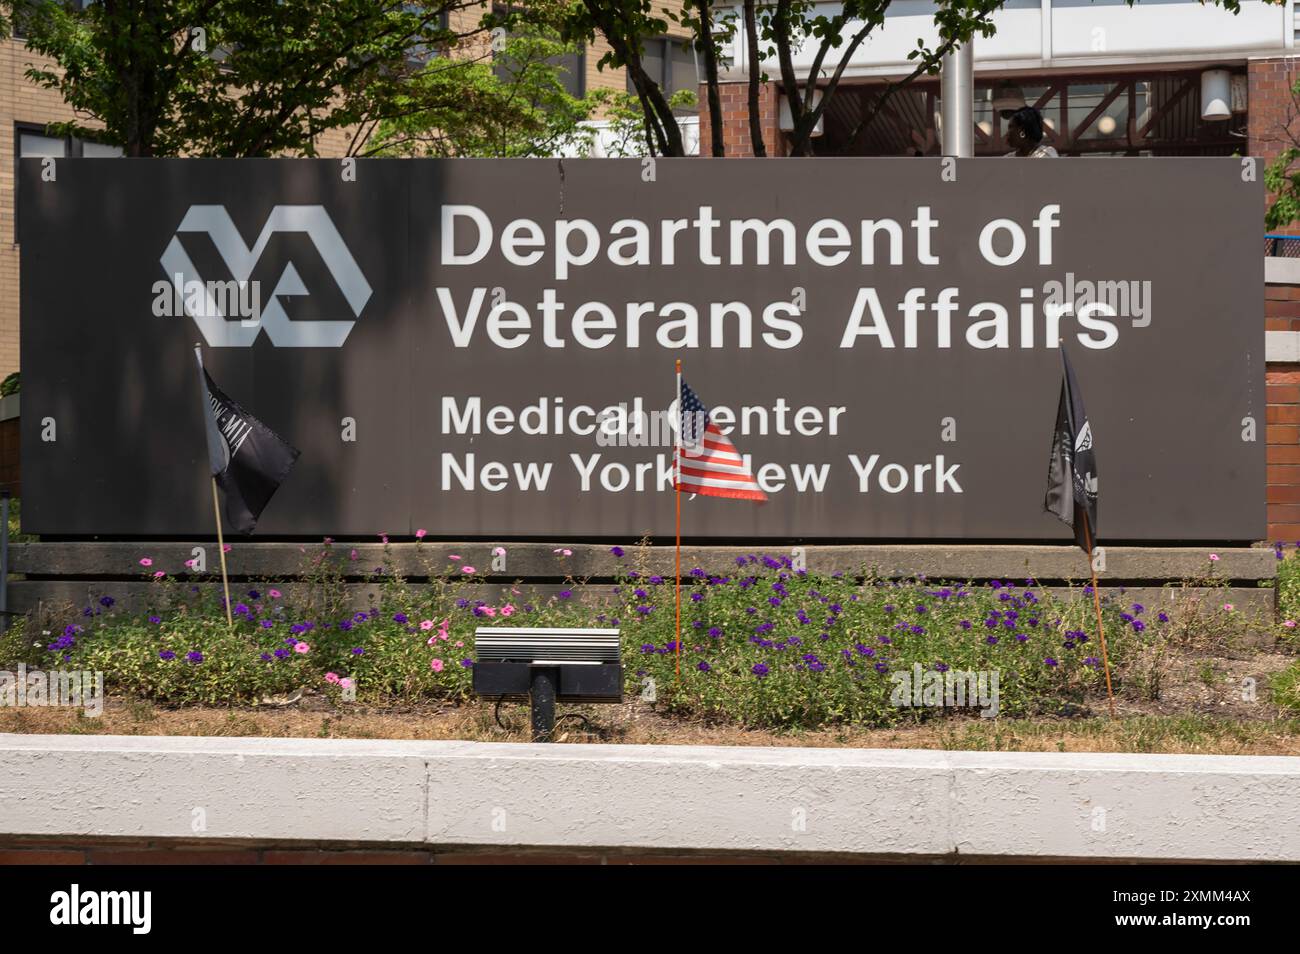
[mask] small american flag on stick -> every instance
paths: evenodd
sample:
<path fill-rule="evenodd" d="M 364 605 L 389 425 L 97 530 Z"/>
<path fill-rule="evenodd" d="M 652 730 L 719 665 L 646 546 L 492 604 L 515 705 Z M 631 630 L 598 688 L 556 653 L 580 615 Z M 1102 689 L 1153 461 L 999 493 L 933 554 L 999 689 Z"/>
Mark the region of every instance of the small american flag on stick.
<path fill-rule="evenodd" d="M 767 496 L 757 484 L 737 449 L 710 418 L 707 409 L 697 395 L 679 376 L 679 402 L 680 416 L 677 452 L 677 489 L 710 496 L 766 502 Z"/>

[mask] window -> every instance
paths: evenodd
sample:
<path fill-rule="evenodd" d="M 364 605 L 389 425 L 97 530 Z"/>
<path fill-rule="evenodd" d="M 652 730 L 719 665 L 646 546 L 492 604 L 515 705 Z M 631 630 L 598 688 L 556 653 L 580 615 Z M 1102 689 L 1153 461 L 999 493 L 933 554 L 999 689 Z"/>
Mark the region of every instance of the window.
<path fill-rule="evenodd" d="M 661 37 L 643 40 L 642 65 L 649 77 L 659 84 L 667 98 L 681 89 L 697 91 L 700 82 L 695 53 L 688 40 L 681 38 Z M 677 109 L 677 114 L 694 115 L 695 109 Z M 628 92 L 635 92 L 635 87 L 629 75 L 627 82 Z"/>
<path fill-rule="evenodd" d="M 31 11 L 23 9 L 22 4 L 16 4 L 12 14 L 12 34 L 14 38 L 21 39 L 25 36 L 24 23 L 27 17 L 31 15 Z M 74 10 L 84 10 L 97 0 L 64 0 L 64 5 Z"/>
<path fill-rule="evenodd" d="M 17 161 L 26 158 L 116 158 L 125 155 L 120 147 L 69 136 L 64 137 L 48 135 L 44 126 L 30 124 L 18 124 L 15 129 L 15 222 L 14 241 L 17 242 L 17 190 L 18 186 Z"/>
<path fill-rule="evenodd" d="M 583 98 L 586 92 L 585 59 L 585 50 L 578 51 L 549 58 L 544 62 L 559 68 L 559 78 L 567 93 L 576 98 Z M 504 81 L 509 81 L 512 74 L 503 63 L 499 62 L 493 69 L 497 76 Z M 512 12 L 512 6 L 507 4 L 495 4 L 492 9 L 494 15 L 503 17 Z M 499 61 L 505 58 L 500 56 Z"/>

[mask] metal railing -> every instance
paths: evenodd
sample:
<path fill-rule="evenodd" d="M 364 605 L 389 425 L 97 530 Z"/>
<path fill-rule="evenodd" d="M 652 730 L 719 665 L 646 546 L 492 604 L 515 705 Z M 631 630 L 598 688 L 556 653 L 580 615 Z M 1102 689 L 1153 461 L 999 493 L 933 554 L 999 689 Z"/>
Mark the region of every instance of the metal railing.
<path fill-rule="evenodd" d="M 1300 235 L 1265 234 L 1265 257 L 1273 257 L 1300 258 Z"/>

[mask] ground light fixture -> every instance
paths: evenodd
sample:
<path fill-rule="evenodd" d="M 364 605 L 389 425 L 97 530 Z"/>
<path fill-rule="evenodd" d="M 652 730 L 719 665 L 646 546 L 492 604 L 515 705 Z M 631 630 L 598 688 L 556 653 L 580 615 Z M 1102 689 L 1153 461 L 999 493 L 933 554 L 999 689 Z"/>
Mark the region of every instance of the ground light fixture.
<path fill-rule="evenodd" d="M 620 655 L 620 630 L 611 628 L 480 627 L 476 629 L 476 652 L 472 682 L 474 694 L 498 701 L 530 701 L 533 741 L 550 742 L 555 726 L 556 703 L 621 703 L 623 699 L 623 672 Z"/>

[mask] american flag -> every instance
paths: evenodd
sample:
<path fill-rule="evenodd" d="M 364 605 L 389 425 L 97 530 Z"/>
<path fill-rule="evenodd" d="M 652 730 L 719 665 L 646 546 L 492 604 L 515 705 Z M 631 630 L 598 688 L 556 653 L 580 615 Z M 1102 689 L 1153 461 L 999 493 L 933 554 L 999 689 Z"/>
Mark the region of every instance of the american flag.
<path fill-rule="evenodd" d="M 737 449 L 711 420 L 703 403 L 684 381 L 679 378 L 680 400 L 680 438 L 677 450 L 678 476 L 678 489 L 705 495 L 765 502 L 768 497 L 758 486 Z"/>

